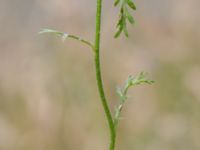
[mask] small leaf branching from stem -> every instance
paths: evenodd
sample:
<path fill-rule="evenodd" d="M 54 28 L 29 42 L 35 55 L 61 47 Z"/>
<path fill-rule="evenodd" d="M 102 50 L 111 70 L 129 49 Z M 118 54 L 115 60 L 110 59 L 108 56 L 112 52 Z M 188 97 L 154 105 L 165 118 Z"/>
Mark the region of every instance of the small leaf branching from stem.
<path fill-rule="evenodd" d="M 140 73 L 140 74 L 134 77 L 133 76 L 129 76 L 124 85 L 122 88 L 119 87 L 118 86 L 116 91 L 119 97 L 119 103 L 115 110 L 115 114 L 114 119 L 115 131 L 118 125 L 118 121 L 119 123 L 121 113 L 124 105 L 127 100 L 127 93 L 130 87 L 134 87 L 134 86 L 146 83 L 147 84 L 152 84 L 155 82 L 152 80 L 148 79 L 146 74 L 143 72 Z"/>
<path fill-rule="evenodd" d="M 77 36 L 69 34 L 55 30 L 46 28 L 42 29 L 39 33 L 40 34 L 47 34 L 47 33 L 55 35 L 58 37 L 60 37 L 64 42 L 67 38 L 71 38 L 79 41 L 91 47 L 89 48 L 92 48 L 93 52 L 95 50 L 94 46 L 92 45 L 94 44 L 92 44 L 88 41 L 81 38 Z"/>

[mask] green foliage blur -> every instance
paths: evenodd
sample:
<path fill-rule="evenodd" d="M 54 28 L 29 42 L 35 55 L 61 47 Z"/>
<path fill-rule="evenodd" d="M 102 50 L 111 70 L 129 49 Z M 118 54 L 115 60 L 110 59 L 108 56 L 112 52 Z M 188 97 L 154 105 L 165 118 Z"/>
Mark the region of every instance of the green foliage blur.
<path fill-rule="evenodd" d="M 37 32 L 42 28 L 51 28 L 71 34 L 79 35 L 91 41 L 94 37 L 95 23 L 95 0 L 74 1 L 70 0 L 52 0 L 46 1 L 32 0 L 22 0 L 18 1 L 6 0 L 0 2 L 0 122 L 0 150 L 107 150 L 108 131 L 104 114 L 98 95 L 95 78 L 93 54 L 87 46 L 70 39 L 63 41 L 53 36 L 38 36 Z M 129 74 L 136 75 L 140 72 L 144 71 L 149 73 L 150 79 L 154 79 L 156 83 L 150 86 L 139 86 L 129 89 L 128 100 L 123 109 L 117 137 L 117 150 L 200 150 L 200 145 L 200 71 L 200 44 L 199 40 L 200 34 L 199 26 L 200 22 L 199 0 L 153 0 L 149 1 L 141 0 L 134 0 L 137 8 L 133 15 L 135 20 L 134 26 L 127 24 L 129 32 L 129 39 L 122 34 L 118 39 L 113 38 L 116 31 L 116 22 L 119 18 L 118 9 L 113 6 L 113 1 L 103 1 L 102 34 L 101 59 L 103 78 L 109 103 L 114 114 L 115 107 L 118 103 L 118 96 L 115 91 L 117 86 L 123 84 Z"/>

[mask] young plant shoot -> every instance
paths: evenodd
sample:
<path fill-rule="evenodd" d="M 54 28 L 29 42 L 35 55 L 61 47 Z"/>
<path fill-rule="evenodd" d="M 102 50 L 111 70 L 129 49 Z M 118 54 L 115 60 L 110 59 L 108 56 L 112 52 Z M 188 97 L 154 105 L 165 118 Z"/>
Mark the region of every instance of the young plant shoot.
<path fill-rule="evenodd" d="M 96 0 L 96 30 L 95 34 L 94 43 L 86 40 L 77 36 L 66 33 L 51 29 L 43 29 L 38 33 L 41 34 L 46 34 L 46 33 L 54 35 L 61 38 L 64 42 L 67 38 L 70 38 L 81 42 L 86 45 L 90 47 L 94 54 L 94 60 L 96 72 L 96 76 L 97 84 L 101 102 L 104 109 L 105 115 L 107 120 L 110 133 L 110 137 L 109 150 L 113 150 L 115 149 L 117 128 L 119 122 L 122 109 L 124 105 L 127 100 L 127 93 L 130 87 L 133 87 L 137 85 L 144 84 L 142 83 L 151 84 L 155 82 L 153 80 L 149 80 L 143 72 L 136 76 L 129 76 L 123 87 L 118 87 L 117 89 L 117 93 L 119 97 L 119 103 L 117 107 L 116 105 L 115 113 L 116 114 L 112 115 L 110 107 L 108 106 L 108 102 L 106 97 L 105 96 L 105 95 L 102 78 L 101 74 L 100 55 L 100 48 L 101 30 L 101 26 L 102 4 L 102 0 Z M 131 13 L 130 11 L 132 10 L 136 10 L 136 6 L 132 0 L 115 0 L 114 2 L 114 6 L 119 7 L 119 19 L 116 26 L 117 30 L 114 36 L 116 39 L 120 36 L 122 32 L 124 33 L 127 38 L 128 36 L 127 23 L 134 24 L 134 18 Z"/>

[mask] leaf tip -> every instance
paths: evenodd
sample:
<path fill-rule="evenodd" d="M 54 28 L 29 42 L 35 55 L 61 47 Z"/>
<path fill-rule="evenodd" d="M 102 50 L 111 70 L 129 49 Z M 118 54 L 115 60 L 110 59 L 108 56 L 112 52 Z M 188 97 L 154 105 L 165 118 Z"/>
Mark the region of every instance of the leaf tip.
<path fill-rule="evenodd" d="M 42 34 L 52 32 L 54 30 L 46 28 L 42 28 L 38 33 L 38 34 Z"/>

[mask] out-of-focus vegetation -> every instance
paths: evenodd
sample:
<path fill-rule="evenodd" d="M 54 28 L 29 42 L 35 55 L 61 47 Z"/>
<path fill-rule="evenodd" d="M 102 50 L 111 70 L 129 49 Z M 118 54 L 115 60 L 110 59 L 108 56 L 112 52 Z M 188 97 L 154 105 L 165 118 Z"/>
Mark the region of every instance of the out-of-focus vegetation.
<path fill-rule="evenodd" d="M 47 26 L 78 35 L 87 39 L 93 39 L 95 24 L 95 0 L 81 0 L 77 1 L 63 0 L 35 1 L 27 0 L 12 1 L 8 0 L 1 0 L 0 5 L 0 111 L 0 150 L 7 150 L 92 150 L 102 150 L 107 148 L 107 126 L 98 96 L 94 71 L 93 57 L 88 47 L 69 40 L 64 43 L 53 37 L 41 37 L 36 34 L 41 28 Z M 125 110 L 122 115 L 124 120 L 119 123 L 118 143 L 117 150 L 124 150 L 200 150 L 200 144 L 200 71 L 200 31 L 199 27 L 200 21 L 199 0 L 153 0 L 149 1 L 141 0 L 135 0 L 139 10 L 134 14 L 136 22 L 134 28 L 130 28 L 130 36 L 128 40 L 122 36 L 120 40 L 112 38 L 115 32 L 114 27 L 118 16 L 117 11 L 113 6 L 113 1 L 104 1 L 104 10 L 102 26 L 102 56 L 103 76 L 110 105 L 114 107 L 117 102 L 117 96 L 115 92 L 115 87 L 123 82 L 129 74 L 135 74 L 141 71 L 147 71 L 157 83 L 152 86 L 137 87 L 129 92 L 129 100 Z"/>

